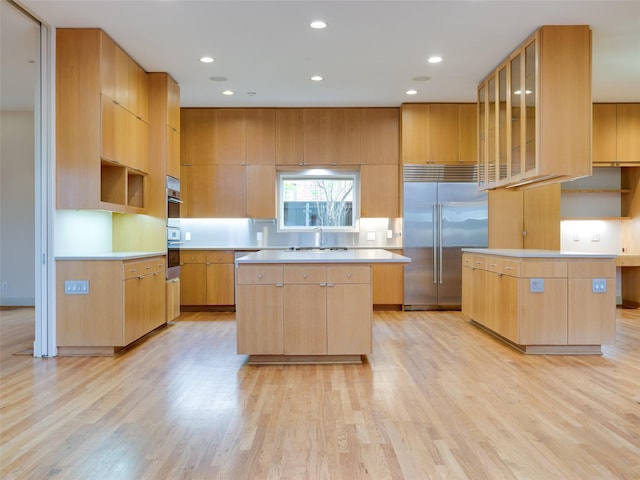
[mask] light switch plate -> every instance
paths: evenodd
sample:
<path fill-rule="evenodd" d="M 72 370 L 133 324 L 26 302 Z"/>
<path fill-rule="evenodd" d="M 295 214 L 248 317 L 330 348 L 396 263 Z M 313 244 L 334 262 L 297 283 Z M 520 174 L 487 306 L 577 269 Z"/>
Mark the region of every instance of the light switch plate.
<path fill-rule="evenodd" d="M 593 278 L 592 281 L 592 292 L 595 293 L 606 293 L 607 290 L 606 285 L 606 279 L 602 278 Z"/>
<path fill-rule="evenodd" d="M 543 293 L 544 291 L 544 279 L 542 278 L 531 278 L 530 281 L 530 292 L 533 293 Z"/>
<path fill-rule="evenodd" d="M 64 284 L 64 290 L 66 295 L 89 295 L 89 280 L 67 280 Z"/>
<path fill-rule="evenodd" d="M 367 241 L 375 241 L 376 237 L 376 232 L 374 231 L 368 231 L 367 234 Z"/>

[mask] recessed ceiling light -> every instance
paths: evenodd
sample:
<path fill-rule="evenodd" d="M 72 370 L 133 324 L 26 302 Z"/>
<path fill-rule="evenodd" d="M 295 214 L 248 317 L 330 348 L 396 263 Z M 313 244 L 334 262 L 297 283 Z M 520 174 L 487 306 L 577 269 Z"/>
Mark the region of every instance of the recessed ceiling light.
<path fill-rule="evenodd" d="M 200 60 L 203 63 L 213 63 L 214 61 L 214 59 L 212 57 L 204 56 L 205 57 L 201 57 Z"/>
<path fill-rule="evenodd" d="M 255 96 L 256 94 L 256 92 L 252 91 L 247 92 L 247 95 L 250 96 Z"/>
<path fill-rule="evenodd" d="M 323 80 L 323 77 L 318 75 L 315 75 L 310 77 L 311 80 L 314 81 L 318 82 Z"/>
<path fill-rule="evenodd" d="M 221 76 L 213 76 L 208 78 L 210 79 L 210 80 L 218 82 L 227 81 L 228 79 L 227 77 Z"/>
<path fill-rule="evenodd" d="M 326 22 L 320 20 L 316 20 L 316 21 L 311 22 L 310 27 L 316 29 L 323 29 L 327 27 L 327 26 Z"/>
<path fill-rule="evenodd" d="M 442 57 L 438 56 L 431 56 L 433 57 L 429 57 L 428 60 L 429 63 L 439 63 L 443 61 Z"/>
<path fill-rule="evenodd" d="M 416 90 L 412 89 L 408 90 L 406 92 L 407 95 L 416 95 L 418 92 Z"/>
<path fill-rule="evenodd" d="M 235 93 L 231 90 L 226 90 L 221 93 L 224 95 L 225 95 L 229 96 L 234 94 Z"/>

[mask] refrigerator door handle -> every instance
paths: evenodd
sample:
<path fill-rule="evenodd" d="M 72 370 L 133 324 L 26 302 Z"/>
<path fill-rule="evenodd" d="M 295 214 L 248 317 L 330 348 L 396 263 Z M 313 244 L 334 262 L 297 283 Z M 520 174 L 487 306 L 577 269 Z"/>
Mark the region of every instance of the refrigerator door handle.
<path fill-rule="evenodd" d="M 433 266 L 433 283 L 436 284 L 437 282 L 437 229 L 438 231 L 437 218 L 438 204 L 434 202 L 433 207 Z"/>
<path fill-rule="evenodd" d="M 442 284 L 443 282 L 443 214 L 442 216 L 443 205 L 439 203 L 438 226 L 438 232 L 439 236 L 438 240 L 439 260 L 439 283 Z"/>

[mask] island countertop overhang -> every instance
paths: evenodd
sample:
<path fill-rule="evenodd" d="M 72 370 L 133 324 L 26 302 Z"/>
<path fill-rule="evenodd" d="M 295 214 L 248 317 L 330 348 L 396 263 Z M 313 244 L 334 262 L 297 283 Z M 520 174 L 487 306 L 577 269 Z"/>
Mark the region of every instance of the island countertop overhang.
<path fill-rule="evenodd" d="M 333 263 L 407 263 L 411 262 L 411 258 L 391 252 L 383 249 L 355 249 L 351 250 L 299 250 L 295 251 L 287 250 L 261 250 L 235 259 L 236 267 L 243 264 L 269 264 L 280 263 L 284 264 L 299 263 L 316 263 L 320 264 Z"/>

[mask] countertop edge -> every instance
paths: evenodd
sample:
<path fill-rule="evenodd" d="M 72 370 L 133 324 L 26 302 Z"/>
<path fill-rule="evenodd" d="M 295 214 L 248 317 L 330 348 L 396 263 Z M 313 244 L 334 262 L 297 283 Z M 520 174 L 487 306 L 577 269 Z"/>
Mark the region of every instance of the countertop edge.
<path fill-rule="evenodd" d="M 572 258 L 595 259 L 599 258 L 604 259 L 615 259 L 619 255 L 613 254 L 583 252 L 561 251 L 548 250 L 506 249 L 467 248 L 461 250 L 466 253 L 471 253 L 521 258 Z"/>
<path fill-rule="evenodd" d="M 122 260 L 140 259 L 161 256 L 166 256 L 167 252 L 165 251 L 159 251 L 157 252 L 109 252 L 102 254 L 72 255 L 62 255 L 54 257 L 56 261 L 100 260 L 108 261 L 113 260 L 115 261 Z"/>

